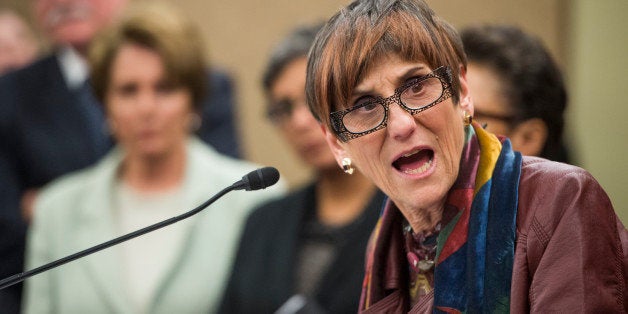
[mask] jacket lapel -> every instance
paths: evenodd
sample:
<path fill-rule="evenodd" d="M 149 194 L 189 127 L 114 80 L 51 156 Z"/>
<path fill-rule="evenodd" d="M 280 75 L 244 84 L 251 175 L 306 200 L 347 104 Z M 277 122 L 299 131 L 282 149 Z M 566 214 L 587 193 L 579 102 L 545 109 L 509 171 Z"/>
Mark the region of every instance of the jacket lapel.
<path fill-rule="evenodd" d="M 189 139 L 187 146 L 186 169 L 182 189 L 184 192 L 183 197 L 183 201 L 177 215 L 187 212 L 198 206 L 212 196 L 212 195 L 198 191 L 200 190 L 217 192 L 225 187 L 218 187 L 213 180 L 209 180 L 202 176 L 203 172 L 198 170 L 203 169 L 205 160 L 201 160 L 197 157 L 195 139 Z M 166 300 L 170 294 L 167 293 L 168 288 L 174 280 L 176 276 L 182 269 L 182 265 L 193 249 L 192 244 L 195 235 L 198 231 L 199 220 L 196 218 L 203 212 L 176 223 L 177 224 L 185 224 L 185 234 L 183 238 L 183 242 L 176 248 L 177 252 L 170 265 L 166 267 L 167 271 L 162 276 L 158 283 L 149 306 L 149 313 L 155 313 L 159 307 L 159 304 L 168 304 L 173 302 Z M 199 195 L 204 195 L 207 194 L 206 198 L 199 198 Z M 204 209 L 209 211 L 209 208 Z M 203 182 L 203 184 L 198 183 Z"/>
<path fill-rule="evenodd" d="M 85 184 L 91 185 L 85 190 L 93 191 L 93 194 L 86 195 L 81 202 L 77 233 L 77 247 L 81 250 L 112 239 L 120 235 L 116 232 L 113 217 L 113 187 L 116 181 L 115 175 L 121 158 L 120 153 L 116 151 L 104 159 L 94 170 L 100 173 L 90 177 L 95 179 Z M 84 258 L 82 264 L 85 268 L 89 278 L 93 281 L 95 287 L 111 307 L 109 311 L 118 313 L 125 312 L 132 312 L 129 300 L 125 297 L 120 264 L 121 260 L 117 247 L 111 247 Z"/>
<path fill-rule="evenodd" d="M 105 120 L 99 104 L 93 97 L 90 91 L 79 88 L 70 89 L 67 85 L 60 66 L 58 58 L 55 56 L 48 66 L 53 68 L 47 72 L 51 77 L 46 81 L 51 83 L 38 92 L 41 94 L 41 100 L 37 103 L 41 105 L 39 109 L 49 111 L 46 116 L 50 117 L 54 117 L 55 128 L 62 130 L 66 136 L 65 138 L 76 142 L 73 147 L 82 147 L 81 151 L 74 151 L 73 154 L 82 154 L 84 159 L 94 161 L 103 156 L 110 147 L 109 138 L 104 132 Z M 100 144 L 104 141 L 108 142 L 105 144 Z"/>

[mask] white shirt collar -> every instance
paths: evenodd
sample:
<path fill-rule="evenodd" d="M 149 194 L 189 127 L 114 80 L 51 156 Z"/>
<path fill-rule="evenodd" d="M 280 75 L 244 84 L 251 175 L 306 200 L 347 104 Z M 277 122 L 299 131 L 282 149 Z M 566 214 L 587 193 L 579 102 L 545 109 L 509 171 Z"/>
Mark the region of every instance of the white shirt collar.
<path fill-rule="evenodd" d="M 69 46 L 65 46 L 59 50 L 57 57 L 59 61 L 63 77 L 69 89 L 75 89 L 80 87 L 87 79 L 89 74 L 88 71 L 88 66 L 86 60 L 75 50 Z"/>

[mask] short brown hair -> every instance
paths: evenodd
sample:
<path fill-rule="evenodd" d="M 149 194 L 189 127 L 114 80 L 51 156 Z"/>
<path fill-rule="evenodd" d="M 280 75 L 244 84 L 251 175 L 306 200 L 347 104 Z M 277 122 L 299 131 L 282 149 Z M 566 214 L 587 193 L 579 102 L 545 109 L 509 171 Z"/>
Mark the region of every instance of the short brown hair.
<path fill-rule="evenodd" d="M 126 43 L 137 44 L 157 52 L 163 60 L 167 80 L 176 86 L 182 86 L 189 89 L 192 95 L 193 107 L 198 110 L 204 97 L 207 77 L 206 70 L 206 65 L 203 55 L 203 46 L 199 32 L 195 25 L 188 18 L 175 8 L 162 2 L 148 1 L 135 2 L 118 23 L 107 29 L 96 38 L 90 48 L 89 59 L 91 70 L 91 81 L 96 97 L 104 104 L 106 93 L 110 84 L 112 64 L 121 46 Z"/>
<path fill-rule="evenodd" d="M 459 100 L 459 77 L 460 67 L 466 69 L 466 59 L 460 38 L 454 28 L 436 15 L 423 0 L 356 0 L 331 18 L 317 36 L 309 55 L 306 85 L 307 102 L 314 116 L 331 128 L 329 116 L 330 112 L 345 107 L 355 87 L 368 72 L 370 67 L 383 56 L 394 54 L 407 61 L 424 61 L 433 69 L 442 66 L 450 66 L 453 76 L 453 101 L 457 104 Z"/>

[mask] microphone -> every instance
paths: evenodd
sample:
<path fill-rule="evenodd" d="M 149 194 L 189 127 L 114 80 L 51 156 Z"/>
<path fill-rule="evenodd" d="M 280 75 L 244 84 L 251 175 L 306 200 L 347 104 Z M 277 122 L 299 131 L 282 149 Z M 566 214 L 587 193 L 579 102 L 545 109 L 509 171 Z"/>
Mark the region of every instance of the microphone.
<path fill-rule="evenodd" d="M 280 176 L 278 170 L 273 167 L 265 167 L 253 171 L 242 177 L 242 179 L 225 188 L 203 203 L 190 211 L 124 235 L 73 254 L 54 261 L 31 270 L 16 274 L 0 281 L 0 290 L 21 282 L 30 277 L 67 263 L 126 241 L 161 228 L 190 217 L 198 213 L 229 192 L 236 190 L 242 190 L 251 191 L 265 188 L 273 185 L 278 182 Z"/>
<path fill-rule="evenodd" d="M 243 179 L 233 184 L 237 185 L 236 190 L 244 189 L 247 191 L 262 189 L 274 185 L 279 179 L 279 173 L 277 169 L 273 167 L 264 167 L 251 172 L 241 178 Z"/>

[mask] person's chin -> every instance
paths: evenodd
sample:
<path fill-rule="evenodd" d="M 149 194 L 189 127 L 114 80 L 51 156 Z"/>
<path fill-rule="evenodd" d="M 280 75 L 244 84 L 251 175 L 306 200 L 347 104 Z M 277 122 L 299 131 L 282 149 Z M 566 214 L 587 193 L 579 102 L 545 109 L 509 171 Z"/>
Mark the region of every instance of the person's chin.
<path fill-rule="evenodd" d="M 157 160 L 161 159 L 168 154 L 165 151 L 161 150 L 145 150 L 140 152 L 140 154 L 143 160 Z"/>
<path fill-rule="evenodd" d="M 405 200 L 415 208 L 438 208 L 443 205 L 446 200 L 447 196 L 447 190 L 442 188 L 439 184 L 435 186 L 428 186 L 419 188 L 412 191 L 408 191 L 408 195 L 411 195 Z"/>
<path fill-rule="evenodd" d="M 136 150 L 138 153 L 140 155 L 147 158 L 154 158 L 168 154 L 168 149 L 163 145 L 159 143 L 144 143 L 140 145 L 139 145 Z"/>
<path fill-rule="evenodd" d="M 55 30 L 53 36 L 56 42 L 62 44 L 70 45 L 74 47 L 82 47 L 88 45 L 89 43 L 95 35 L 95 30 L 90 26 L 80 24 L 78 25 L 72 25 L 62 26 Z"/>

